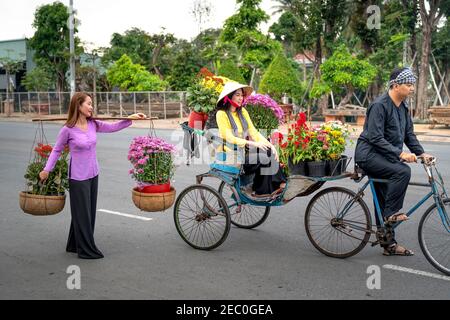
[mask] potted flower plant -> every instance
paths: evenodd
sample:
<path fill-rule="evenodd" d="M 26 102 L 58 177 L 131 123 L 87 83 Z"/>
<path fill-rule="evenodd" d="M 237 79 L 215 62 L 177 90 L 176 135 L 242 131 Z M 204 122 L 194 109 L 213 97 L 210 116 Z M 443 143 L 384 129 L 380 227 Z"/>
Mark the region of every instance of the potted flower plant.
<path fill-rule="evenodd" d="M 261 132 L 266 138 L 270 136 L 271 132 L 279 127 L 279 125 L 283 123 L 284 112 L 276 102 L 268 95 L 257 94 L 253 94 L 244 101 L 243 105 L 247 110 L 252 121 L 256 129 L 260 130 Z"/>
<path fill-rule="evenodd" d="M 350 136 L 350 130 L 348 126 L 339 121 L 330 121 L 322 125 L 322 129 L 328 133 L 328 147 L 325 151 L 325 158 L 328 162 L 328 169 L 330 175 L 338 175 L 342 173 L 346 168 L 347 164 L 347 156 L 343 155 L 346 147 L 347 141 Z"/>
<path fill-rule="evenodd" d="M 350 131 L 347 126 L 343 125 L 340 121 L 331 121 L 314 126 L 311 133 L 310 148 L 314 161 L 307 164 L 311 176 L 323 176 L 331 174 L 338 175 L 342 173 L 346 166 L 347 157 L 342 155 L 345 150 L 347 139 L 350 135 Z"/>
<path fill-rule="evenodd" d="M 170 186 L 170 180 L 173 176 L 175 168 L 173 161 L 173 153 L 175 150 L 175 146 L 166 142 L 162 139 L 156 137 L 146 136 L 140 136 L 133 139 L 129 149 L 128 159 L 134 167 L 129 172 L 137 182 L 137 187 L 132 190 L 132 199 L 136 206 L 142 210 L 151 212 L 164 210 L 172 206 L 175 199 L 175 189 Z"/>
<path fill-rule="evenodd" d="M 306 121 L 306 117 L 305 113 L 299 113 L 297 121 L 289 127 L 286 141 L 281 144 L 281 153 L 286 155 L 289 172 L 290 175 L 308 175 L 308 171 L 307 162 L 313 159 L 309 145 L 310 143 L 310 131 Z"/>
<path fill-rule="evenodd" d="M 39 174 L 44 168 L 47 160 L 52 150 L 52 146 L 40 143 L 34 149 L 34 159 L 28 166 L 25 174 L 26 184 L 29 190 L 20 192 L 19 197 L 20 208 L 26 213 L 40 216 L 57 214 L 63 210 L 65 203 L 65 191 L 69 188 L 68 175 L 68 169 L 67 158 L 69 153 L 67 148 L 62 152 L 60 157 L 57 161 L 54 170 L 49 175 L 48 179 L 43 184 L 39 178 Z"/>
<path fill-rule="evenodd" d="M 205 124 L 208 119 L 209 114 L 215 110 L 217 100 L 223 88 L 223 85 L 230 80 L 229 78 L 216 76 L 206 68 L 202 68 L 198 75 L 194 84 L 187 89 L 187 105 L 191 111 L 189 117 L 188 123 L 190 127 L 198 129 L 204 129 Z"/>

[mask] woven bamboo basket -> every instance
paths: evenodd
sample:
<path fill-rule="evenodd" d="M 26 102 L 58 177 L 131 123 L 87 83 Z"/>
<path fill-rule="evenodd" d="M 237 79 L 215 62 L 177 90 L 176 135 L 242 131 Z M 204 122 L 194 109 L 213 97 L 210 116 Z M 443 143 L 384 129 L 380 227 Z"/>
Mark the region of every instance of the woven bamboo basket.
<path fill-rule="evenodd" d="M 176 195 L 176 191 L 172 186 L 169 192 L 159 193 L 145 193 L 139 192 L 134 189 L 132 191 L 132 199 L 137 208 L 143 211 L 152 212 L 164 211 L 172 206 L 175 200 Z"/>
<path fill-rule="evenodd" d="M 66 195 L 60 196 L 52 196 L 36 195 L 32 194 L 23 191 L 19 193 L 19 197 L 20 207 L 25 213 L 37 216 L 42 216 L 53 215 L 58 213 L 62 211 L 65 205 Z"/>

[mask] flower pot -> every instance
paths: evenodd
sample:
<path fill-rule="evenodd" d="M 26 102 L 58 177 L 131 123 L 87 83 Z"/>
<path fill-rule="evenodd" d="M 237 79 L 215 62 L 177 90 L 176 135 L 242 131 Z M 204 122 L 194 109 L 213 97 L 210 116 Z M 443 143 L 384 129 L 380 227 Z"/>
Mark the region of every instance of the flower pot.
<path fill-rule="evenodd" d="M 296 164 L 293 163 L 291 158 L 289 158 L 288 161 L 289 174 L 292 175 L 301 175 L 306 176 L 308 175 L 308 171 L 307 162 L 303 161 L 300 162 Z"/>
<path fill-rule="evenodd" d="M 142 187 L 137 187 L 137 191 L 144 193 L 160 193 L 169 192 L 170 190 L 170 180 L 168 183 L 162 184 L 147 185 Z"/>
<path fill-rule="evenodd" d="M 139 192 L 136 187 L 132 191 L 132 199 L 137 208 L 143 211 L 152 212 L 164 211 L 172 206 L 175 200 L 176 193 L 175 188 L 171 187 L 169 192 L 155 193 L 145 193 Z"/>
<path fill-rule="evenodd" d="M 208 114 L 203 112 L 201 112 L 191 111 L 189 115 L 188 122 L 189 127 L 197 129 L 204 129 L 206 122 L 208 118 Z"/>
<path fill-rule="evenodd" d="M 308 176 L 315 177 L 322 177 L 328 175 L 328 165 L 327 161 L 309 161 L 308 163 L 307 161 L 308 169 Z"/>
<path fill-rule="evenodd" d="M 338 160 L 328 160 L 328 163 L 329 175 L 333 176 L 337 176 L 341 174 L 342 172 L 342 168 L 341 163 L 338 158 Z"/>
<path fill-rule="evenodd" d="M 62 211 L 65 205 L 66 195 L 60 196 L 55 196 L 35 195 L 24 191 L 19 193 L 19 199 L 20 207 L 23 211 L 25 213 L 37 216 L 42 216 L 53 215 L 58 213 Z"/>

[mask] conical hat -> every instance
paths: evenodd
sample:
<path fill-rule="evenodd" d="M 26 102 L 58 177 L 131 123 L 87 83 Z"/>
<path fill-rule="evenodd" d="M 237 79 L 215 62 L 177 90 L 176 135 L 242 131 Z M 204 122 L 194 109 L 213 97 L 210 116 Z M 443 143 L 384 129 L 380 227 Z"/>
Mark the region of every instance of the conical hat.
<path fill-rule="evenodd" d="M 247 97 L 252 94 L 253 90 L 253 88 L 247 85 L 244 85 L 237 82 L 227 82 L 224 86 L 220 95 L 217 101 L 216 106 L 218 105 L 221 100 L 231 93 L 237 90 L 242 88 L 244 92 L 244 97 Z"/>

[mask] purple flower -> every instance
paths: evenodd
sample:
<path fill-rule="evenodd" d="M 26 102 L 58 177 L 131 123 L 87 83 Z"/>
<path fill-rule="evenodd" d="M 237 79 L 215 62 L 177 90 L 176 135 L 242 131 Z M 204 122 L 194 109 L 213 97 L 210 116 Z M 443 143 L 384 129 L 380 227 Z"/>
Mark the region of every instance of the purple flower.
<path fill-rule="evenodd" d="M 253 105 L 260 106 L 262 107 L 271 109 L 274 113 L 274 115 L 278 118 L 279 122 L 282 122 L 284 116 L 284 112 L 275 101 L 269 95 L 255 94 L 250 96 L 245 100 L 243 104 L 244 106 L 249 105 Z"/>

